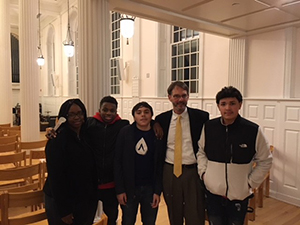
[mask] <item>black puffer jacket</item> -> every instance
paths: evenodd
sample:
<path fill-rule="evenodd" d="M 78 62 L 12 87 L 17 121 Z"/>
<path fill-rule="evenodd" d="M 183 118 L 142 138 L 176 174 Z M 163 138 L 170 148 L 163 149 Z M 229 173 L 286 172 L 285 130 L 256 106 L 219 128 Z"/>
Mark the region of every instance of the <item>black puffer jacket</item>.
<path fill-rule="evenodd" d="M 123 120 L 118 116 L 116 117 L 120 119 L 115 119 L 112 124 L 106 124 L 100 120 L 96 118 L 88 118 L 87 124 L 88 124 L 87 132 L 88 132 L 91 144 L 95 152 L 96 163 L 97 167 L 98 175 L 98 184 L 106 184 L 114 181 L 114 174 L 113 170 L 115 149 L 116 140 L 120 130 L 125 126 L 129 124 L 129 120 Z"/>

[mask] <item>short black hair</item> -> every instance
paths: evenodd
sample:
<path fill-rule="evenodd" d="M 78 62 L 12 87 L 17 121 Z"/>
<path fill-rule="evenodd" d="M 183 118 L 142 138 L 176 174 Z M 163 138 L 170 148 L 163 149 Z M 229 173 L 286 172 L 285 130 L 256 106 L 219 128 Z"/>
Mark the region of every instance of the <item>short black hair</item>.
<path fill-rule="evenodd" d="M 186 91 L 187 91 L 188 96 L 189 94 L 189 88 L 184 82 L 180 81 L 174 81 L 176 82 L 172 82 L 169 86 L 167 90 L 168 95 L 171 95 L 174 88 L 177 86 L 181 88 Z"/>
<path fill-rule="evenodd" d="M 140 102 L 135 105 L 132 109 L 132 116 L 134 116 L 134 114 L 139 108 L 144 107 L 150 109 L 151 114 L 153 117 L 153 109 L 148 103 L 143 101 L 144 102 Z"/>
<path fill-rule="evenodd" d="M 114 97 L 110 96 L 106 96 L 102 98 L 100 102 L 100 109 L 101 107 L 104 103 L 111 103 L 115 105 L 117 109 L 118 107 L 118 103 L 116 99 Z"/>
<path fill-rule="evenodd" d="M 229 87 L 225 87 L 221 89 L 222 90 L 218 92 L 216 96 L 216 103 L 219 104 L 220 100 L 226 98 L 236 98 L 240 103 L 241 101 L 242 103 L 243 99 L 242 95 L 238 89 L 232 86 L 227 86 Z"/>

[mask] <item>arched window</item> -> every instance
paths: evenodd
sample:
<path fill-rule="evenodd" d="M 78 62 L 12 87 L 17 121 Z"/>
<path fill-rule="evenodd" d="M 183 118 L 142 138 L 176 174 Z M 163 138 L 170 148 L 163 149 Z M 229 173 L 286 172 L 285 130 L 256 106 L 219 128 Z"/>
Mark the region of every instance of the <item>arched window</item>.
<path fill-rule="evenodd" d="M 11 64 L 12 70 L 11 68 L 12 74 L 12 82 L 14 83 L 18 83 L 20 82 L 19 73 L 19 41 L 15 34 L 11 34 Z"/>
<path fill-rule="evenodd" d="M 52 96 L 57 95 L 56 90 L 55 80 L 56 76 L 55 69 L 55 31 L 53 25 L 50 25 L 47 36 L 47 59 L 46 57 L 47 63 L 47 82 L 48 96 Z"/>

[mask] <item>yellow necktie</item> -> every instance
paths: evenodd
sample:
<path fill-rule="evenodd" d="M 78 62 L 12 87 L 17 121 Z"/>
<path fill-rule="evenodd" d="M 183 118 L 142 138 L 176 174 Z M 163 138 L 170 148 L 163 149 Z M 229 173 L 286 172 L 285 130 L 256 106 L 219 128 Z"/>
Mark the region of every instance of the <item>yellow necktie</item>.
<path fill-rule="evenodd" d="M 175 144 L 174 161 L 174 165 L 173 172 L 176 177 L 179 177 L 182 173 L 182 135 L 181 120 L 181 116 L 178 116 L 176 124 L 175 140 Z"/>

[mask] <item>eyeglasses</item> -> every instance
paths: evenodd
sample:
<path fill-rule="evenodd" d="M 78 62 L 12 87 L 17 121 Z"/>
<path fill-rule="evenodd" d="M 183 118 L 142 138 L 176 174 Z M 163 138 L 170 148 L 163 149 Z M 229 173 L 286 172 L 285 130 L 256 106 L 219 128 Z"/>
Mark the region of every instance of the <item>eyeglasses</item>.
<path fill-rule="evenodd" d="M 187 99 L 188 97 L 188 95 L 186 94 L 182 94 L 184 95 L 173 95 L 172 97 L 177 100 L 181 99 L 179 98 Z"/>
<path fill-rule="evenodd" d="M 77 113 L 71 113 L 67 114 L 68 119 L 69 118 L 73 118 L 72 119 L 76 117 L 83 117 L 83 115 L 84 115 L 82 111 L 81 111 Z"/>

